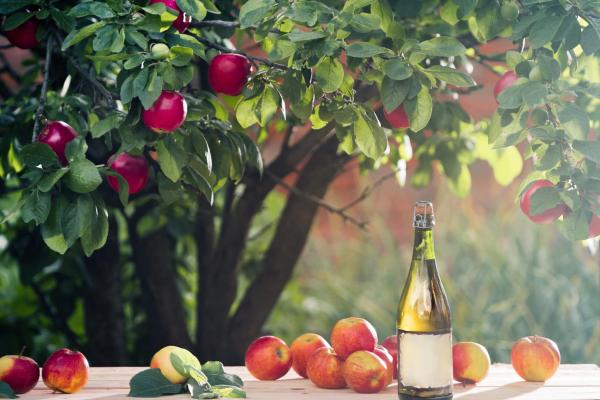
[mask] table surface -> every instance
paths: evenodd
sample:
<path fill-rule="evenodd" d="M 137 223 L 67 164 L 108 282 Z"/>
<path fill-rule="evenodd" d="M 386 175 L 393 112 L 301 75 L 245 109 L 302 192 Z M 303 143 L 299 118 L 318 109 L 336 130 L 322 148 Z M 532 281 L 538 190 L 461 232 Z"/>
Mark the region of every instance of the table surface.
<path fill-rule="evenodd" d="M 476 385 L 454 384 L 455 399 L 474 400 L 534 399 L 541 400 L 600 400 L 600 368 L 594 364 L 561 365 L 557 373 L 551 379 L 544 383 L 525 382 L 518 377 L 510 365 L 502 364 L 494 364 L 485 380 Z M 245 367 L 225 367 L 227 372 L 238 374 L 244 381 L 248 398 L 259 400 L 289 400 L 308 399 L 331 400 L 340 399 L 367 400 L 397 399 L 395 382 L 382 392 L 375 394 L 358 394 L 348 389 L 334 390 L 319 389 L 306 379 L 302 379 L 292 371 L 280 380 L 274 381 L 258 381 L 249 374 Z M 145 368 L 138 367 L 91 367 L 89 382 L 81 391 L 70 395 L 53 393 L 40 381 L 33 391 L 21 396 L 22 400 L 33 399 L 71 400 L 88 399 L 132 399 L 127 397 L 129 380 L 136 373 Z M 190 399 L 189 395 L 162 397 L 172 399 Z"/>

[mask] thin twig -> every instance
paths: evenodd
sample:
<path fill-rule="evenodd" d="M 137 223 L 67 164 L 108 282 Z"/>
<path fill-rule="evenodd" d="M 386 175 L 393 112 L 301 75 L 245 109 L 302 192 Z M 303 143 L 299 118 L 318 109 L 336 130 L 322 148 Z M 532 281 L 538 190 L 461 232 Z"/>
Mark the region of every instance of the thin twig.
<path fill-rule="evenodd" d="M 208 47 L 227 53 L 239 54 L 244 56 L 250 60 L 255 62 L 259 62 L 273 68 L 284 70 L 289 70 L 290 68 L 282 64 L 273 62 L 267 59 L 250 55 L 245 52 L 236 49 L 232 49 L 218 44 L 206 39 L 192 33 L 187 33 L 197 39 L 201 43 Z"/>
<path fill-rule="evenodd" d="M 265 174 L 270 176 L 274 180 L 281 186 L 298 196 L 317 205 L 322 208 L 331 213 L 340 216 L 345 221 L 353 224 L 363 230 L 367 230 L 368 222 L 364 221 L 360 221 L 354 217 L 346 213 L 344 209 L 338 208 L 329 204 L 318 197 L 300 190 L 296 187 L 288 184 L 281 178 L 277 176 L 269 170 L 265 168 Z"/>
<path fill-rule="evenodd" d="M 13 45 L 9 43 L 9 44 L 0 45 L 0 49 L 6 49 L 14 47 Z"/>
<path fill-rule="evenodd" d="M 46 95 L 48 86 L 50 67 L 52 60 L 52 55 L 53 39 L 50 35 L 47 40 L 46 47 L 46 51 L 44 69 L 44 76 L 40 95 L 37 109 L 34 120 L 34 126 L 32 136 L 32 142 L 34 142 L 37 136 L 39 128 L 40 121 L 45 109 L 46 101 Z"/>
<path fill-rule="evenodd" d="M 203 21 L 192 21 L 189 27 L 194 28 L 214 27 L 225 28 L 236 28 L 240 25 L 238 21 L 233 21 L 213 20 L 207 20 Z"/>
<path fill-rule="evenodd" d="M 93 77 L 88 73 L 74 60 L 72 56 L 68 55 L 66 56 L 70 62 L 83 78 L 92 84 L 106 99 L 110 103 L 114 103 L 113 94 L 109 90 L 105 88 L 103 84 L 99 82 L 96 78 Z"/>
<path fill-rule="evenodd" d="M 391 172 L 383 176 L 376 181 L 371 185 L 364 188 L 361 194 L 356 198 L 340 209 L 342 211 L 346 211 L 354 206 L 359 203 L 363 201 L 378 187 L 386 181 L 396 176 L 397 171 L 392 170 Z"/>

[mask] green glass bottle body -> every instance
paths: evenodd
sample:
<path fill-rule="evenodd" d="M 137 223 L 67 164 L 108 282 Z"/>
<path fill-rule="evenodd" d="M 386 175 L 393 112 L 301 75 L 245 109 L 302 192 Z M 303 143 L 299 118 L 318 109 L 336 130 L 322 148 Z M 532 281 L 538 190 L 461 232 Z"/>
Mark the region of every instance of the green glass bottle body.
<path fill-rule="evenodd" d="M 413 225 L 415 230 L 412 260 L 407 279 L 399 303 L 397 323 L 399 369 L 398 370 L 398 394 L 400 400 L 419 399 L 452 399 L 452 338 L 450 309 L 446 295 L 438 273 L 434 252 L 433 233 L 434 217 L 432 204 L 428 202 L 418 202 L 415 206 L 414 220 Z"/>

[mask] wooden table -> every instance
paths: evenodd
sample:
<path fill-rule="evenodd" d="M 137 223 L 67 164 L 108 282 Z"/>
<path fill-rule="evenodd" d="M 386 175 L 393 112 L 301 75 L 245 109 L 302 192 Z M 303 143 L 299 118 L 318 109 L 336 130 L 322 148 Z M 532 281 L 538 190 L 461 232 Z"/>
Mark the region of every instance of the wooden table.
<path fill-rule="evenodd" d="M 544 384 L 524 382 L 516 374 L 510 365 L 502 364 L 494 364 L 487 378 L 476 386 L 455 384 L 455 399 L 472 400 L 534 399 L 539 400 L 600 400 L 600 367 L 591 364 L 581 365 L 561 365 L 556 375 Z M 357 394 L 348 389 L 336 390 L 323 390 L 317 388 L 307 380 L 301 379 L 292 371 L 279 381 L 258 381 L 249 375 L 245 367 L 226 367 L 226 371 L 240 375 L 244 380 L 248 398 L 259 400 L 310 400 L 314 399 L 325 400 L 343 399 L 366 400 L 396 399 L 396 384 L 391 385 L 384 391 L 377 394 Z M 85 399 L 132 399 L 127 397 L 129 379 L 136 373 L 143 369 L 138 367 L 91 368 L 89 381 L 86 387 L 79 392 L 71 395 L 61 394 L 52 394 L 41 381 L 34 390 L 19 397 L 24 400 L 31 399 L 74 400 Z M 189 395 L 162 397 L 168 399 L 190 399 Z"/>

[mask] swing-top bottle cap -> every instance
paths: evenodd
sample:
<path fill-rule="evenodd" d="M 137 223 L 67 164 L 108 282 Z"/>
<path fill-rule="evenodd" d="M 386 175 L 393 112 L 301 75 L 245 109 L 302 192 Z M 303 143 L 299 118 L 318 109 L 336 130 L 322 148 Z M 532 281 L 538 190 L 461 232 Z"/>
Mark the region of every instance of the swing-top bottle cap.
<path fill-rule="evenodd" d="M 414 206 L 413 225 L 414 228 L 418 228 L 425 229 L 432 228 L 435 224 L 435 219 L 433 210 L 433 206 L 432 202 L 428 201 L 417 201 Z"/>

